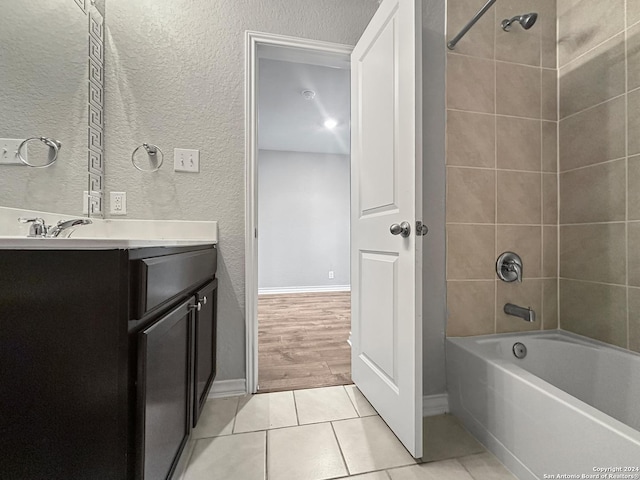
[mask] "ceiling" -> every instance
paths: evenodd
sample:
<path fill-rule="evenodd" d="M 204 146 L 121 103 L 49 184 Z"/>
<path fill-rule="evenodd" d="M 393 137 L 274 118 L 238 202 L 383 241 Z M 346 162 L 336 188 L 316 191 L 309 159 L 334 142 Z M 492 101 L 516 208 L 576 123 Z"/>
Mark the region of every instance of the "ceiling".
<path fill-rule="evenodd" d="M 287 55 L 264 53 L 260 55 L 258 78 L 258 145 L 259 149 L 340 154 L 350 154 L 350 74 L 348 57 L 340 56 L 332 58 L 313 56 L 305 56 L 299 49 L 297 53 Z M 326 119 L 333 119 L 338 122 L 335 128 L 329 129 L 324 126 Z M 316 93 L 313 99 L 305 99 L 301 93 L 305 90 L 311 90 Z"/>

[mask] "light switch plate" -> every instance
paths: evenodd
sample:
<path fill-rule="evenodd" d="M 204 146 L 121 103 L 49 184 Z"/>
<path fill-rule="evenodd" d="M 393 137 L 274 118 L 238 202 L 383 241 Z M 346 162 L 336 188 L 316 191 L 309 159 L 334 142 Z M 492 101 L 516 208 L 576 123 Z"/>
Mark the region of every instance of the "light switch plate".
<path fill-rule="evenodd" d="M 189 149 L 184 149 L 174 148 L 174 171 L 179 172 L 199 173 L 199 150 Z"/>
<path fill-rule="evenodd" d="M 23 141 L 22 139 L 0 139 L 0 164 L 5 165 L 25 165 L 18 159 L 17 154 L 18 148 Z M 28 160 L 27 151 L 28 149 L 26 144 L 23 148 L 22 154 L 25 159 Z"/>

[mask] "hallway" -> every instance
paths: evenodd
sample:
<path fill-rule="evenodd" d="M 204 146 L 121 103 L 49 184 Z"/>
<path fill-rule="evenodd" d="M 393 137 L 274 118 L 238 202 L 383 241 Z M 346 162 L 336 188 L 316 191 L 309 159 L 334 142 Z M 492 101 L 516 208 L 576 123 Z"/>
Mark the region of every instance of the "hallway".
<path fill-rule="evenodd" d="M 350 329 L 350 292 L 330 292 L 326 293 L 311 293 L 264 295 L 259 296 L 258 307 L 259 393 L 351 384 L 350 347 L 347 342 Z"/>

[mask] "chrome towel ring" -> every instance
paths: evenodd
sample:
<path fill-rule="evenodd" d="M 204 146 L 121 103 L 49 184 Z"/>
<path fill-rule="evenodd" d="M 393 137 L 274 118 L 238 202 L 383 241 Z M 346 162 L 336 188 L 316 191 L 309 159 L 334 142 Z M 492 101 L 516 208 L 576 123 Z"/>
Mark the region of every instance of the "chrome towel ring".
<path fill-rule="evenodd" d="M 52 165 L 57 161 L 60 149 L 61 149 L 61 142 L 57 141 L 57 140 L 45 137 L 32 137 L 24 140 L 19 146 L 17 152 L 17 156 L 20 161 L 26 165 L 33 168 L 46 168 Z M 46 145 L 51 149 L 53 149 L 54 153 L 49 160 L 49 162 L 43 165 L 35 165 L 30 163 L 23 157 L 22 152 L 23 147 L 29 142 L 34 140 L 38 140 L 42 142 Z"/>
<path fill-rule="evenodd" d="M 138 170 L 144 172 L 154 172 L 158 171 L 161 167 L 163 163 L 164 159 L 164 154 L 156 145 L 144 143 L 143 144 L 135 148 L 131 156 L 131 160 L 134 167 Z M 147 153 L 149 157 L 153 158 L 157 158 L 159 152 L 159 159 L 158 163 L 156 167 L 152 169 L 144 169 L 137 165 L 135 161 L 135 155 L 142 147 Z"/>

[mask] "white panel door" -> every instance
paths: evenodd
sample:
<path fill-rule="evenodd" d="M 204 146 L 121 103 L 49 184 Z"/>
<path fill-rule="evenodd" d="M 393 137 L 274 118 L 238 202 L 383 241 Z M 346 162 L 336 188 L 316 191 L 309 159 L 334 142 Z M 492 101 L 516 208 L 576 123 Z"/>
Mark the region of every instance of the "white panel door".
<path fill-rule="evenodd" d="M 416 237 L 415 225 L 421 214 L 421 163 L 422 159 L 421 130 L 421 19 L 420 0 L 384 0 L 352 53 L 352 196 L 351 203 L 352 239 L 351 256 L 352 300 L 352 379 L 413 456 L 422 457 L 422 346 L 421 291 L 421 237 Z M 390 227 L 407 221 L 412 231 L 407 236 L 391 234 Z"/>

